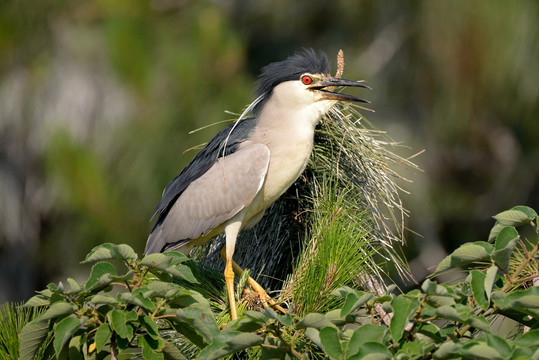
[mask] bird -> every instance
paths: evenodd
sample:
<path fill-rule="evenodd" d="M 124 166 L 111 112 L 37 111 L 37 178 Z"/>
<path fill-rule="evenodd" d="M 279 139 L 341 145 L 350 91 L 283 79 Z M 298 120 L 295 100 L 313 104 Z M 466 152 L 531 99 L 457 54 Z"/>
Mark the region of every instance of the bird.
<path fill-rule="evenodd" d="M 272 63 L 262 68 L 256 86 L 255 99 L 247 108 L 237 121 L 217 133 L 193 159 L 165 188 L 152 216 L 157 218 L 147 240 L 145 254 L 175 250 L 187 255 L 196 246 L 206 243 L 216 236 L 224 233 L 226 239 L 221 254 L 225 263 L 224 276 L 228 295 L 231 318 L 237 319 L 234 292 L 234 273 L 242 274 L 242 269 L 232 260 L 238 234 L 241 230 L 251 228 L 260 221 L 266 209 L 274 202 L 295 182 L 305 169 L 313 150 L 315 128 L 325 114 L 340 101 L 369 103 L 361 98 L 333 91 L 337 88 L 346 87 L 370 88 L 362 82 L 344 79 L 330 74 L 330 62 L 326 54 L 309 48 L 295 53 L 284 60 Z M 249 283 L 265 305 L 269 303 L 284 312 L 253 279 L 249 278 Z"/>

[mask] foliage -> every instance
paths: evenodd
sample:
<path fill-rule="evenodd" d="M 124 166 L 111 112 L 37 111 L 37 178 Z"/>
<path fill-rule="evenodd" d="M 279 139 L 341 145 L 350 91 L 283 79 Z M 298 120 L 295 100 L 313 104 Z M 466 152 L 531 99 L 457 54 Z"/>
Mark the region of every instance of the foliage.
<path fill-rule="evenodd" d="M 139 260 L 135 252 L 127 245 L 104 244 L 93 249 L 84 262 L 94 262 L 89 278 L 83 285 L 69 278 L 69 289 L 62 284 L 51 284 L 27 302 L 24 307 L 45 307 L 46 311 L 25 325 L 21 333 L 20 356 L 22 360 L 36 358 L 36 351 L 46 342 L 48 358 L 100 359 L 110 354 L 112 359 L 140 357 L 147 359 L 181 359 L 191 356 L 182 353 L 166 334 L 172 330 L 198 347 L 196 359 L 215 359 L 245 350 L 250 358 L 405 359 L 520 359 L 539 359 L 539 287 L 533 285 L 539 276 L 538 265 L 539 235 L 537 226 L 539 219 L 534 209 L 518 206 L 495 216 L 496 222 L 486 242 L 480 241 L 463 245 L 439 263 L 433 277 L 464 267 L 465 280 L 453 284 L 444 284 L 428 279 L 417 289 L 398 295 L 392 293 L 392 286 L 382 297 L 344 285 L 330 294 L 340 300 L 337 307 L 323 313 L 312 312 L 302 315 L 290 313 L 282 315 L 269 308 L 260 311 L 244 310 L 239 319 L 220 325 L 211 301 L 195 289 L 204 285 L 199 283 L 200 273 L 192 270 L 193 263 L 186 257 L 177 253 L 150 254 Z M 510 337 L 497 333 L 492 321 L 500 317 L 512 319 L 520 328 Z M 119 274 L 112 262 L 124 263 L 128 271 Z"/>

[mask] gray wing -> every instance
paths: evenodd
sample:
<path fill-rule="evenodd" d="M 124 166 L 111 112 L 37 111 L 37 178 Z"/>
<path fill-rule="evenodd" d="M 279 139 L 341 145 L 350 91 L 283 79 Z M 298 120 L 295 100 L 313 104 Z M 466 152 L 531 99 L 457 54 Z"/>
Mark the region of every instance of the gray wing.
<path fill-rule="evenodd" d="M 229 125 L 213 137 L 209 142 L 182 171 L 182 172 L 167 185 L 160 200 L 153 213 L 152 219 L 158 214 L 158 219 L 154 227 L 156 227 L 161 223 L 176 200 L 189 185 L 193 181 L 197 179 L 205 173 L 215 162 L 219 157 L 229 155 L 235 152 L 247 137 L 254 125 L 254 118 L 248 118 L 234 124 Z M 227 145 L 223 152 L 223 144 Z"/>
<path fill-rule="evenodd" d="M 173 244 L 179 244 L 189 239 L 195 239 L 205 235 L 234 216 L 251 202 L 262 187 L 268 168 L 270 156 L 269 150 L 264 144 L 253 144 L 244 147 L 229 155 L 218 159 L 203 175 L 189 184 L 171 207 L 163 221 L 155 227 L 148 239 L 145 253 L 159 252 Z"/>

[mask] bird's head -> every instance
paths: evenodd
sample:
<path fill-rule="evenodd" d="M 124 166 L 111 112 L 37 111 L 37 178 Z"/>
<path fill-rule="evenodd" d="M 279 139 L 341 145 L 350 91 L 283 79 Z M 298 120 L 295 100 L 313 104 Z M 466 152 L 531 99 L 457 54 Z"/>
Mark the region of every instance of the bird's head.
<path fill-rule="evenodd" d="M 283 61 L 272 63 L 264 67 L 258 81 L 256 95 L 262 99 L 254 109 L 255 113 L 260 112 L 273 96 L 281 107 L 298 108 L 309 107 L 324 114 L 338 101 L 359 102 L 369 103 L 365 100 L 351 95 L 335 92 L 335 88 L 346 87 L 355 87 L 370 88 L 361 82 L 348 80 L 332 76 L 330 72 L 330 63 L 325 53 L 317 53 L 311 49 L 306 49 L 301 52 L 289 57 Z"/>

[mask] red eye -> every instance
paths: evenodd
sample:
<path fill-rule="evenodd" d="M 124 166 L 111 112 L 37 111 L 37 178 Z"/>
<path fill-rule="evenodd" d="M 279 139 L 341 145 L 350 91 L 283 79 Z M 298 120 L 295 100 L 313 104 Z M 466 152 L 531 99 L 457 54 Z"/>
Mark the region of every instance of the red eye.
<path fill-rule="evenodd" d="M 306 85 L 310 85 L 313 81 L 312 77 L 308 76 L 309 75 L 305 75 L 301 77 L 301 79 L 302 83 Z"/>

